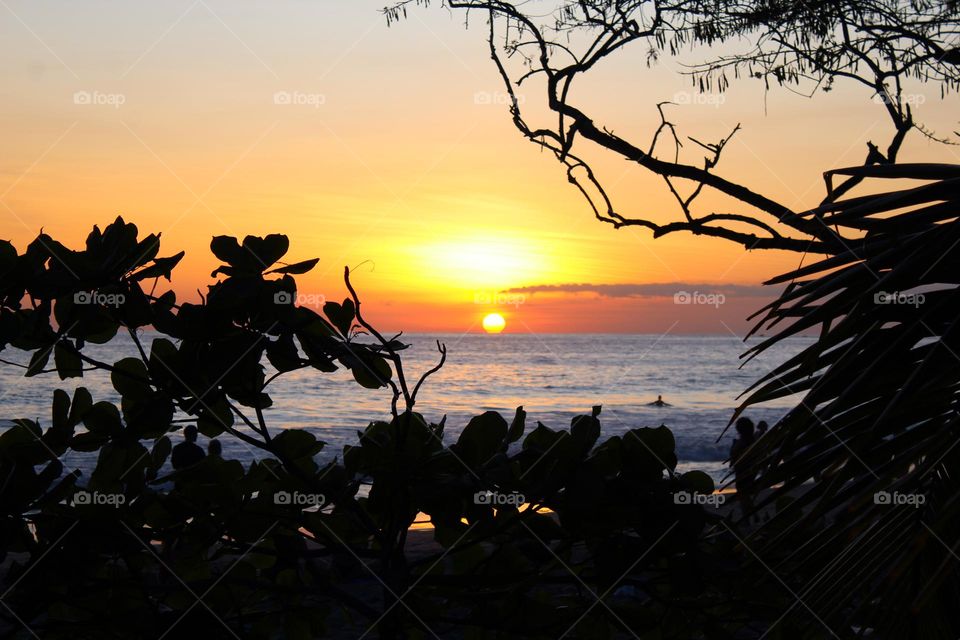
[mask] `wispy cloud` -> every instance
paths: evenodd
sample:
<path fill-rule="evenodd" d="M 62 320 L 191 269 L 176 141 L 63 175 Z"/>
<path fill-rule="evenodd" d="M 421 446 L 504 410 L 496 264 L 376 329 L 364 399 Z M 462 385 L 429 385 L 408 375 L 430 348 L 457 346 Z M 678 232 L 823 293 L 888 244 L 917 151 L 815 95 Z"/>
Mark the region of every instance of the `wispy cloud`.
<path fill-rule="evenodd" d="M 535 285 L 511 288 L 504 291 L 506 293 L 523 293 L 532 295 L 539 293 L 593 293 L 605 297 L 617 298 L 628 297 L 671 297 L 680 292 L 721 293 L 728 297 L 773 297 L 779 293 L 778 288 L 755 285 L 690 283 L 682 282 L 672 283 L 622 284 L 571 283 L 567 284 Z"/>

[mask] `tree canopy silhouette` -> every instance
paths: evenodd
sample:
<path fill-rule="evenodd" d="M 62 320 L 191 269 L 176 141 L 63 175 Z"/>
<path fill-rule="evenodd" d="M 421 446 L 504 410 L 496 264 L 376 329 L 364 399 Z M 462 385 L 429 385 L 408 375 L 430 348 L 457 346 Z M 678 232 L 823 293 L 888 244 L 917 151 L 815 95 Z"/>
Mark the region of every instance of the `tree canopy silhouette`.
<path fill-rule="evenodd" d="M 563 0 L 544 10 L 543 5 L 502 0 L 438 0 L 438 4 L 488 22 L 487 44 L 508 96 L 512 121 L 523 136 L 554 155 L 565 168 L 568 180 L 582 193 L 596 218 L 615 227 L 634 226 L 649 229 L 655 237 L 680 232 L 723 238 L 753 249 L 781 249 L 823 254 L 840 253 L 853 238 L 764 194 L 763 185 L 725 177 L 720 168 L 723 152 L 741 125 L 711 143 L 680 135 L 680 127 L 669 119 L 669 102 L 655 105 L 660 122 L 646 140 L 624 138 L 577 101 L 575 87 L 593 74 L 603 60 L 629 56 L 652 65 L 663 53 L 674 54 L 689 49 L 703 60 L 686 70 L 697 91 L 724 91 L 736 78 L 755 78 L 796 91 L 828 91 L 841 81 L 865 87 L 890 120 L 892 134 L 885 145 L 868 142 L 864 165 L 895 164 L 906 136 L 912 131 L 947 142 L 916 119 L 908 82 L 929 83 L 939 92 L 953 92 L 960 86 L 960 5 L 956 2 L 930 2 L 918 0 L 811 1 L 777 0 L 730 2 L 719 0 Z M 661 212 L 637 212 L 635 203 L 616 203 L 586 158 L 596 149 L 639 166 L 660 177 L 677 204 L 677 219 L 667 222 Z M 698 198 L 709 191 L 738 200 L 741 208 L 733 211 L 699 211 Z M 430 5 L 432 0 L 404 0 L 383 10 L 390 23 L 406 15 L 410 5 Z M 544 99 L 521 104 L 516 91 L 533 83 Z M 839 197 L 861 181 L 860 175 L 851 175 L 831 189 L 831 197 Z M 714 47 L 749 42 L 747 51 L 716 56 Z M 546 117 L 528 116 L 528 105 L 544 103 L 550 111 Z"/>

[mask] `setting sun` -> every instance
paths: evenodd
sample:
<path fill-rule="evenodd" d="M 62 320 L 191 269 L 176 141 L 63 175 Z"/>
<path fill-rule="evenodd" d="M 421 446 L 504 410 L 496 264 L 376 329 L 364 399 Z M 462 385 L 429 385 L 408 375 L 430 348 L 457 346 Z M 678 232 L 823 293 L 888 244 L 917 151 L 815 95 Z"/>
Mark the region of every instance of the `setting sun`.
<path fill-rule="evenodd" d="M 496 334 L 502 332 L 506 325 L 504 317 L 498 313 L 492 313 L 485 316 L 482 323 L 484 330 L 488 333 Z"/>

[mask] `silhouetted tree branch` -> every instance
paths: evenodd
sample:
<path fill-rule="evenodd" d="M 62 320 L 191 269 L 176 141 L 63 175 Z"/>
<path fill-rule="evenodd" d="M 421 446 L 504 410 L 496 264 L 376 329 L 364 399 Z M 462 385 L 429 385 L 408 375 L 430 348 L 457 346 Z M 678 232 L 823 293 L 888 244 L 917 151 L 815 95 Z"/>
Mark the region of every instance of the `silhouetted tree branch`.
<path fill-rule="evenodd" d="M 525 3 L 500 0 L 439 0 L 442 7 L 481 13 L 487 21 L 489 52 L 507 91 L 512 121 L 524 137 L 550 152 L 566 167 L 568 180 L 583 194 L 597 219 L 616 227 L 637 226 L 650 229 L 655 237 L 681 231 L 730 240 L 750 249 L 765 248 L 832 254 L 839 252 L 853 239 L 823 224 L 819 217 L 795 211 L 747 184 L 717 173 L 723 150 L 740 126 L 715 144 L 686 138 L 705 155 L 695 163 L 681 159 L 682 138 L 664 113 L 665 102 L 657 105 L 661 121 L 648 146 L 622 137 L 601 124 L 571 97 L 572 86 L 603 60 L 635 44 L 646 43 L 648 64 L 662 54 L 746 38 L 755 43 L 749 52 L 714 58 L 693 66 L 687 72 L 699 91 L 724 91 L 729 84 L 728 74 L 753 77 L 792 89 L 807 83 L 815 90 L 830 90 L 837 78 L 856 82 L 870 89 L 892 123 L 893 134 L 884 149 L 869 141 L 864 165 L 894 164 L 907 134 L 914 129 L 935 140 L 946 142 L 916 122 L 903 82 L 907 80 L 936 83 L 944 93 L 960 87 L 960 50 L 950 43 L 960 32 L 957 2 L 927 3 L 900 0 L 787 2 L 782 0 L 737 2 L 713 0 L 565 0 L 545 15 L 539 15 Z M 615 204 L 580 150 L 588 142 L 663 178 L 684 219 L 657 223 L 655 214 L 630 212 Z M 515 90 L 531 78 L 543 79 L 546 103 L 556 120 L 546 126 L 530 125 Z M 707 190 L 739 200 L 745 211 L 696 213 L 695 202 Z M 402 18 L 411 5 L 429 6 L 431 0 L 405 0 L 383 10 L 389 23 Z M 831 197 L 840 197 L 863 179 L 852 175 L 832 191 Z M 668 153 L 658 152 L 657 143 L 665 133 L 674 141 Z M 510 61 L 520 62 L 520 69 L 508 68 Z"/>

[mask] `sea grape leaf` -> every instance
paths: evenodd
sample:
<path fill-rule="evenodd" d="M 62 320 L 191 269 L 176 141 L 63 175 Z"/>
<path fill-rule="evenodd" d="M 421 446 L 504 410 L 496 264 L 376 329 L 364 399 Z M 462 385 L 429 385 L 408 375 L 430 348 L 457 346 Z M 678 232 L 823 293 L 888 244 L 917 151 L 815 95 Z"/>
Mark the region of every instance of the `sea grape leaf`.
<path fill-rule="evenodd" d="M 114 364 L 114 369 L 111 374 L 111 381 L 115 389 L 122 396 L 137 400 L 149 397 L 152 391 L 148 381 L 149 377 L 146 366 L 139 358 L 124 358 Z"/>
<path fill-rule="evenodd" d="M 500 450 L 501 444 L 507 436 L 509 428 L 505 420 L 498 412 L 488 411 L 471 419 L 462 432 L 456 444 L 457 454 L 466 462 L 474 466 L 479 466 L 485 463 L 496 453 Z"/>
<path fill-rule="evenodd" d="M 308 272 L 314 268 L 319 261 L 319 257 L 314 259 L 308 260 L 277 268 L 267 272 L 270 274 L 303 274 Z"/>
<path fill-rule="evenodd" d="M 59 376 L 61 380 L 76 377 L 82 377 L 83 375 L 81 358 L 73 351 L 69 349 L 59 341 L 54 348 L 54 361 Z"/>
<path fill-rule="evenodd" d="M 515 415 L 510 425 L 507 436 L 507 444 L 518 441 L 522 437 L 525 430 L 526 413 L 522 406 L 517 407 Z"/>

